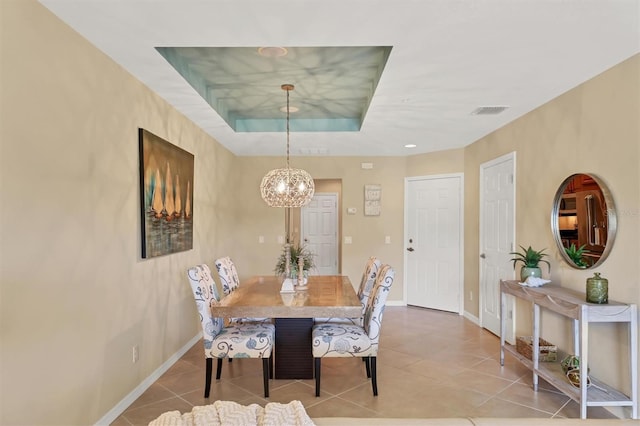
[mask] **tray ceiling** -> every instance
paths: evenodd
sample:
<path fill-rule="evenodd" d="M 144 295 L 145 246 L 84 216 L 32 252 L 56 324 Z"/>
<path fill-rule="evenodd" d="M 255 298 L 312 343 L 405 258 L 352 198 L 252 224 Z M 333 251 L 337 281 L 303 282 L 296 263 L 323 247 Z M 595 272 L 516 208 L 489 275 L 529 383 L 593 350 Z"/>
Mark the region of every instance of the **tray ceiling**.
<path fill-rule="evenodd" d="M 291 140 L 291 155 L 350 156 L 403 156 L 466 146 L 628 58 L 640 52 L 640 3 L 636 0 L 420 0 L 334 0 L 314 1 L 216 0 L 206 1 L 184 0 L 40 0 L 42 4 L 236 155 L 283 155 L 286 143 L 276 116 L 269 115 L 286 101 L 281 83 L 295 84 L 290 101 L 301 105 L 299 118 L 292 115 L 292 121 L 305 118 L 304 106 L 313 106 L 316 116 L 307 116 L 307 126 L 295 127 Z M 303 64 L 303 69 L 291 73 L 273 60 L 271 68 L 239 67 L 240 52 L 255 52 L 258 47 L 286 47 L 291 54 L 278 59 Z M 388 47 L 385 60 L 373 64 L 365 76 L 371 56 L 356 50 L 360 48 L 365 52 Z M 226 91 L 220 73 L 223 69 L 236 87 Z M 345 128 L 331 127 L 330 120 L 344 120 Z M 252 120 L 263 120 L 273 122 L 252 127 Z M 166 57 L 174 55 L 183 58 L 173 63 Z M 234 54 L 220 55 L 223 48 Z M 252 112 L 238 116 L 239 109 Z"/>

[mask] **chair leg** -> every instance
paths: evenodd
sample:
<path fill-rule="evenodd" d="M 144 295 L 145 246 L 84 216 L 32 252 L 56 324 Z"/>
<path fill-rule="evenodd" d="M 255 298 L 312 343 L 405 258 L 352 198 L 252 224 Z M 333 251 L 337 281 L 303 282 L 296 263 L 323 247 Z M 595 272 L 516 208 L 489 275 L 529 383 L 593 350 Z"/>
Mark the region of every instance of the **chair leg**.
<path fill-rule="evenodd" d="M 374 356 L 370 357 L 371 371 L 372 387 L 373 391 L 373 395 L 376 396 L 378 395 L 377 385 L 376 364 L 376 358 L 377 357 Z"/>
<path fill-rule="evenodd" d="M 205 383 L 205 387 L 204 398 L 209 398 L 210 390 L 211 386 L 212 366 L 213 368 L 212 363 L 213 359 L 211 358 L 206 358 L 206 362 Z"/>
<path fill-rule="evenodd" d="M 220 380 L 221 373 L 223 360 L 222 358 L 218 358 L 217 361 L 217 367 L 216 376 L 216 380 Z"/>
<path fill-rule="evenodd" d="M 370 361 L 370 357 L 363 357 L 363 361 L 365 361 L 365 366 L 366 370 L 367 378 L 371 378 Z"/>
<path fill-rule="evenodd" d="M 274 377 L 274 369 L 273 352 L 269 358 L 269 376 L 272 380 Z"/>
<path fill-rule="evenodd" d="M 269 358 L 262 358 L 263 368 L 263 376 L 264 390 L 264 394 L 265 398 L 269 398 L 269 383 L 270 367 L 270 363 Z"/>
<path fill-rule="evenodd" d="M 315 396 L 318 397 L 320 396 L 320 386 L 321 366 L 321 358 L 315 358 L 315 366 L 314 373 L 316 385 Z"/>

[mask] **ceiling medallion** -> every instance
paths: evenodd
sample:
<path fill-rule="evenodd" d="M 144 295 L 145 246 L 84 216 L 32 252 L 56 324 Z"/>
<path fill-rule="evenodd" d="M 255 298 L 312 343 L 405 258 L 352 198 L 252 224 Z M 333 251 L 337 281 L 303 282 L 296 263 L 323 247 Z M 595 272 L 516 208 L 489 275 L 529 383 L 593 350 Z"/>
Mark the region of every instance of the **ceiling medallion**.
<path fill-rule="evenodd" d="M 310 202 L 313 196 L 315 187 L 313 179 L 309 173 L 304 170 L 300 169 L 291 168 L 289 156 L 290 146 L 290 116 L 289 95 L 290 91 L 294 90 L 294 85 L 290 84 L 284 84 L 280 87 L 287 92 L 286 138 L 287 142 L 286 161 L 286 168 L 275 169 L 268 172 L 263 178 L 260 187 L 262 199 L 270 206 L 275 207 L 296 208 L 305 206 Z"/>
<path fill-rule="evenodd" d="M 268 57 L 278 57 L 285 56 L 288 54 L 288 50 L 286 48 L 282 47 L 260 47 L 259 49 L 258 47 L 258 52 L 261 56 Z"/>

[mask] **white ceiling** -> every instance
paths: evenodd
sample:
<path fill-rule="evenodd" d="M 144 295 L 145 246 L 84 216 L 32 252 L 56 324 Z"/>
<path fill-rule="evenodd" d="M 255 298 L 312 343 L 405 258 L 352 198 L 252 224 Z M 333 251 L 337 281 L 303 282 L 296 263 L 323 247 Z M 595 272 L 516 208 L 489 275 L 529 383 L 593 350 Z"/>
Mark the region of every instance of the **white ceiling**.
<path fill-rule="evenodd" d="M 640 0 L 199 0 L 39 0 L 42 4 L 193 121 L 236 155 L 284 155 L 285 139 L 282 133 L 236 133 L 154 48 L 160 46 L 192 47 L 321 46 L 392 46 L 392 50 L 359 132 L 296 132 L 291 135 L 292 155 L 349 156 L 400 156 L 464 147 L 622 61 L 640 52 Z M 510 106 L 498 115 L 471 115 L 478 106 Z M 404 144 L 416 144 L 416 148 L 406 149 Z"/>

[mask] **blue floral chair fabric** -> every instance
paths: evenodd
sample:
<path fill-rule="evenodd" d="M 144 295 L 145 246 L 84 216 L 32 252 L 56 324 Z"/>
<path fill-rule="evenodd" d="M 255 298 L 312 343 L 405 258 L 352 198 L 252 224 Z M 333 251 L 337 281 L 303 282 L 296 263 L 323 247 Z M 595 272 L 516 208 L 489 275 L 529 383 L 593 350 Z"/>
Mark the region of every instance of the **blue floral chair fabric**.
<path fill-rule="evenodd" d="M 217 304 L 219 299 L 216 285 L 212 277 L 210 269 L 205 263 L 188 269 L 187 273 L 193 292 L 203 331 L 204 350 L 206 361 L 205 398 L 209 398 L 212 370 L 212 358 L 218 358 L 216 380 L 220 379 L 223 358 L 261 358 L 263 362 L 264 389 L 265 397 L 268 397 L 269 391 L 268 381 L 272 370 L 272 353 L 275 329 L 272 324 L 255 323 L 224 325 L 224 319 L 212 316 L 211 307 Z"/>
<path fill-rule="evenodd" d="M 239 284 L 239 277 L 234 263 L 230 257 L 226 256 L 215 260 L 215 264 L 220 280 L 224 295 L 227 296 L 238 288 Z M 238 324 L 255 322 L 264 323 L 270 323 L 273 321 L 269 318 L 231 318 L 228 320 L 232 323 L 238 323 Z"/>
<path fill-rule="evenodd" d="M 325 357 L 363 357 L 366 361 L 367 376 L 372 379 L 373 396 L 377 396 L 376 357 L 378 351 L 380 332 L 386 301 L 395 276 L 395 271 L 388 265 L 384 265 L 380 269 L 367 303 L 363 318 L 363 325 L 337 324 L 330 323 L 313 325 L 312 334 L 312 350 L 315 364 L 316 396 L 320 396 L 320 380 L 321 360 Z"/>
<path fill-rule="evenodd" d="M 239 285 L 239 279 L 236 267 L 230 257 L 226 256 L 215 260 L 215 264 L 221 283 L 224 295 L 228 295 L 232 292 L 236 290 Z"/>
<path fill-rule="evenodd" d="M 314 324 L 328 323 L 337 324 L 342 324 L 363 325 L 363 318 L 369 297 L 380 268 L 381 262 L 375 256 L 371 256 L 368 260 L 365 267 L 358 290 L 357 295 L 360 301 L 362 308 L 362 315 L 359 319 L 349 318 L 314 318 Z"/>

